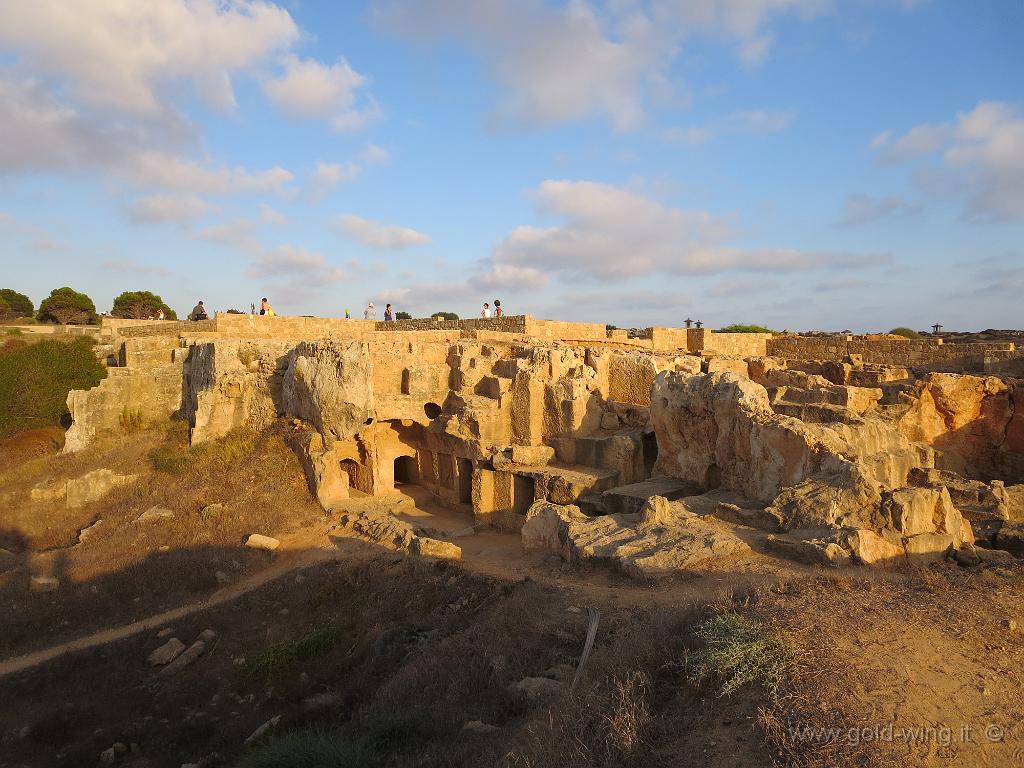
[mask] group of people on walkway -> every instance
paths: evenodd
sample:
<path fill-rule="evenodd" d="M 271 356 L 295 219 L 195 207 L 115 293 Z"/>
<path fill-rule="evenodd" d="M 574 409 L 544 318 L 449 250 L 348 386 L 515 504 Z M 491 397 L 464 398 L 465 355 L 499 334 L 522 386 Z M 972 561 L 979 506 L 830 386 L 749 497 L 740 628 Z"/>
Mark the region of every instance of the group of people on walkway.
<path fill-rule="evenodd" d="M 499 299 L 494 299 L 493 310 L 490 303 L 485 302 L 480 313 L 480 318 L 503 317 L 503 310 Z M 275 316 L 276 314 L 267 297 L 262 297 L 258 313 L 254 304 L 251 305 L 251 313 L 263 316 Z M 190 313 L 187 319 L 195 321 L 210 319 L 202 301 L 200 300 Z M 376 320 L 376 309 L 372 299 L 364 310 L 364 320 Z M 387 303 L 384 312 L 384 322 L 391 322 L 395 320 L 395 313 L 391 303 Z M 345 319 L 351 319 L 350 309 L 346 308 L 344 312 Z"/>

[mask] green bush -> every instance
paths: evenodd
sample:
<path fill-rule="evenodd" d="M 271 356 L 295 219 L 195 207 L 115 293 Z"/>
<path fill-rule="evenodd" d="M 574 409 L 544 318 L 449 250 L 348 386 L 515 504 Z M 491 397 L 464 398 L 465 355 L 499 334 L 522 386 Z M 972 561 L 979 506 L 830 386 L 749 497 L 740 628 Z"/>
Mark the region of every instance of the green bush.
<path fill-rule="evenodd" d="M 63 324 L 95 324 L 97 317 L 94 303 L 86 294 L 78 292 L 69 287 L 61 287 L 53 290 L 50 294 L 40 305 L 38 318 L 42 321 Z"/>
<path fill-rule="evenodd" d="M 59 426 L 67 414 L 66 402 L 69 390 L 95 387 L 106 375 L 106 369 L 95 356 L 92 340 L 78 336 L 71 342 L 46 340 L 30 345 L 16 346 L 0 356 L 0 436 L 26 429 Z M 8 345 L 22 345 L 24 342 L 10 341 Z"/>
<path fill-rule="evenodd" d="M 907 327 L 898 327 L 891 330 L 889 334 L 903 337 L 909 339 L 917 339 L 921 338 L 919 333 Z"/>
<path fill-rule="evenodd" d="M 459 315 L 453 312 L 435 312 L 431 314 L 431 318 L 437 318 L 439 317 L 445 320 L 459 320 Z"/>
<path fill-rule="evenodd" d="M 733 324 L 714 330 L 718 333 L 774 333 L 776 332 L 766 327 L 755 325 L 737 324 Z"/>
<path fill-rule="evenodd" d="M 127 291 L 119 295 L 114 301 L 111 313 L 113 317 L 132 319 L 144 319 L 158 316 L 159 312 L 164 311 L 165 319 L 174 320 L 178 319 L 175 313 L 160 297 L 148 291 Z"/>
<path fill-rule="evenodd" d="M 396 320 L 412 320 L 413 318 L 411 314 L 407 312 L 403 311 L 398 311 L 395 316 Z"/>
<path fill-rule="evenodd" d="M 34 314 L 34 306 L 29 297 L 10 288 L 0 289 L 0 300 L 5 301 L 13 312 L 15 317 L 32 317 Z"/>
<path fill-rule="evenodd" d="M 781 632 L 754 620 L 732 613 L 714 615 L 700 623 L 693 634 L 703 644 L 688 660 L 688 668 L 691 680 L 698 684 L 709 682 L 717 684 L 720 696 L 726 696 L 748 685 L 762 685 L 772 698 L 776 698 L 794 659 L 794 652 L 788 638 Z"/>
<path fill-rule="evenodd" d="M 226 310 L 226 314 L 233 314 L 240 315 L 245 314 L 241 311 L 233 308 Z"/>
<path fill-rule="evenodd" d="M 328 625 L 312 632 L 297 640 L 275 644 L 246 665 L 245 674 L 252 679 L 259 679 L 269 683 L 281 678 L 294 669 L 300 662 L 323 654 L 350 636 L 346 629 L 336 625 Z"/>

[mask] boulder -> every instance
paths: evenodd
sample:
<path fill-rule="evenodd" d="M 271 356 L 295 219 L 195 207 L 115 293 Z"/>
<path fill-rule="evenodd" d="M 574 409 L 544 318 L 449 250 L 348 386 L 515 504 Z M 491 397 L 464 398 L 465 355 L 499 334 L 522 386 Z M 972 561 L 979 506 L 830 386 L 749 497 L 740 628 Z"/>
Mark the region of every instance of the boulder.
<path fill-rule="evenodd" d="M 632 577 L 652 578 L 702 567 L 715 560 L 748 553 L 750 547 L 725 526 L 711 519 L 705 520 L 695 515 L 680 515 L 671 511 L 671 503 L 664 502 L 659 513 L 657 501 L 647 513 L 652 524 L 645 523 L 641 515 L 605 515 L 591 519 L 575 506 L 536 502 L 530 507 L 522 532 L 524 549 L 555 552 L 568 562 L 591 561 L 611 563 Z"/>
<path fill-rule="evenodd" d="M 461 559 L 462 553 L 461 548 L 457 545 L 450 542 L 422 536 L 417 536 L 412 540 L 411 552 L 422 557 L 427 557 L 456 560 Z"/>
<path fill-rule="evenodd" d="M 836 542 L 819 539 L 804 539 L 790 536 L 770 534 L 767 538 L 766 543 L 768 549 L 791 559 L 801 562 L 835 567 L 850 564 L 850 553 Z"/>
<path fill-rule="evenodd" d="M 918 488 L 912 487 L 895 489 L 887 493 L 882 502 L 882 511 L 891 527 L 905 536 L 930 533 L 944 533 L 955 534 L 959 537 L 961 525 L 961 514 L 954 508 L 947 489 L 941 486 L 936 488 Z"/>
<path fill-rule="evenodd" d="M 121 474 L 105 468 L 95 470 L 77 478 L 68 481 L 66 487 L 67 497 L 66 504 L 68 508 L 78 508 L 104 497 L 113 489 L 134 482 L 139 476 L 134 474 Z"/>
<path fill-rule="evenodd" d="M 175 674 L 193 663 L 205 652 L 206 644 L 203 640 L 197 640 L 184 651 L 179 654 L 176 658 L 165 666 L 160 672 L 161 675 L 170 675 Z"/>
<path fill-rule="evenodd" d="M 905 560 L 906 552 L 900 537 L 891 531 L 885 531 L 881 534 L 865 529 L 856 529 L 845 532 L 844 544 L 851 553 L 855 561 L 863 565 L 876 565 L 893 564 Z"/>
<path fill-rule="evenodd" d="M 1020 522 L 1006 522 L 1001 527 L 995 537 L 995 546 L 999 549 L 1008 551 L 1018 557 L 1024 557 L 1024 523 Z"/>
<path fill-rule="evenodd" d="M 278 549 L 280 545 L 280 541 L 274 538 L 259 534 L 251 534 L 246 540 L 245 545 L 246 547 L 268 551 L 274 551 Z"/>
<path fill-rule="evenodd" d="M 155 521 L 163 519 L 171 519 L 175 517 L 175 513 L 171 510 L 157 506 L 152 506 L 136 518 L 136 522 L 141 523 Z"/>
<path fill-rule="evenodd" d="M 147 663 L 151 666 L 163 666 L 170 663 L 182 653 L 187 647 L 177 638 L 172 637 L 166 642 L 151 653 L 147 658 Z"/>

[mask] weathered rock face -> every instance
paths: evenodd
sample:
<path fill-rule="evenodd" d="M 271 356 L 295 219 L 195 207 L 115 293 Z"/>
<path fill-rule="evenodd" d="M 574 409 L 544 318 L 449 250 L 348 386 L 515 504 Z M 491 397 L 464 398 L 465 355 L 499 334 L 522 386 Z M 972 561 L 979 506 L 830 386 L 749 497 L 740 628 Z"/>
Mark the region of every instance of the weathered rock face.
<path fill-rule="evenodd" d="M 824 471 L 839 472 L 849 463 L 842 455 L 846 446 L 836 433 L 826 427 L 775 414 L 770 407 L 766 390 L 751 380 L 729 373 L 689 376 L 663 372 L 655 381 L 650 416 L 658 439 L 659 455 L 656 471 L 712 489 L 718 487 L 739 491 L 749 498 L 768 503 L 784 488 L 798 483 L 815 473 Z"/>
<path fill-rule="evenodd" d="M 593 518 L 582 513 L 577 506 L 538 502 L 531 506 L 522 529 L 523 547 L 529 551 L 547 551 L 559 554 L 567 562 L 591 561 L 612 563 L 629 575 L 643 578 L 660 576 L 706 566 L 712 561 L 748 553 L 750 548 L 726 526 L 710 518 L 706 519 L 686 511 L 683 505 L 656 496 L 640 515 L 605 515 Z"/>
<path fill-rule="evenodd" d="M 998 378 L 952 374 L 934 373 L 926 376 L 918 383 L 910 397 L 910 406 L 898 421 L 898 427 L 910 440 L 922 442 L 932 446 L 938 451 L 937 466 L 974 479 L 1001 479 L 1013 482 L 1024 479 L 1024 384 L 1009 385 Z"/>
<path fill-rule="evenodd" d="M 369 420 L 374 417 L 373 366 L 366 343 L 320 340 L 309 342 L 302 342 L 289 354 L 282 387 L 282 407 L 286 414 L 298 417 L 312 424 L 327 442 L 351 437 Z"/>
<path fill-rule="evenodd" d="M 278 414 L 283 376 L 288 352 L 295 345 L 289 342 L 268 340 L 263 341 L 218 340 L 192 346 L 185 370 L 183 413 L 192 426 L 191 440 L 194 444 L 221 437 L 233 429 L 245 425 L 257 430 L 265 428 Z"/>
<path fill-rule="evenodd" d="M 660 447 L 658 469 L 671 476 L 712 488 L 720 486 L 767 505 L 763 513 L 791 535 L 772 538 L 773 549 L 804 560 L 835 565 L 851 560 L 869 565 L 909 557 L 933 557 L 975 540 L 971 528 L 943 485 L 906 487 L 909 474 L 931 471 L 933 452 L 876 418 L 864 418 L 856 413 L 863 403 L 852 409 L 847 420 L 809 424 L 773 412 L 765 389 L 753 381 L 727 373 L 685 377 L 664 374 L 656 381 L 651 412 Z M 774 368 L 759 373 L 766 379 L 790 380 Z M 801 373 L 794 378 L 803 381 L 814 377 Z"/>

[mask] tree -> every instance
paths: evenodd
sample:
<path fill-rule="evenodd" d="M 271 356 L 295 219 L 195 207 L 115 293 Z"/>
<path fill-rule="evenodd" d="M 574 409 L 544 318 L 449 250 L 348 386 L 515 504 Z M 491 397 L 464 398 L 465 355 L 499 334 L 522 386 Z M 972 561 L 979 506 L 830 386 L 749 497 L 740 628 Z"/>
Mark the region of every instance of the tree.
<path fill-rule="evenodd" d="M 28 318 L 32 317 L 34 313 L 34 306 L 29 297 L 10 288 L 0 289 L 0 298 L 8 304 L 15 317 L 22 318 L 20 317 Z"/>
<path fill-rule="evenodd" d="M 52 291 L 48 297 L 41 302 L 38 317 L 39 321 L 52 322 L 64 325 L 69 324 L 94 324 L 96 320 L 96 312 L 94 302 L 86 294 L 78 292 L 69 287 L 62 287 Z"/>
<path fill-rule="evenodd" d="M 177 320 L 176 313 L 164 303 L 161 297 L 148 291 L 127 291 L 119 295 L 114 301 L 112 311 L 113 317 L 133 319 L 145 319 L 151 317 L 156 317 L 162 309 L 166 319 Z"/>
<path fill-rule="evenodd" d="M 16 315 L 8 302 L 4 299 L 0 297 L 0 321 L 12 320 Z"/>
<path fill-rule="evenodd" d="M 430 317 L 437 318 L 439 317 L 445 320 L 459 320 L 459 315 L 453 312 L 434 312 Z"/>
<path fill-rule="evenodd" d="M 407 312 L 403 311 L 398 311 L 395 316 L 396 320 L 409 320 L 413 319 L 411 314 Z"/>
<path fill-rule="evenodd" d="M 905 327 L 898 327 L 891 330 L 889 334 L 903 337 L 909 339 L 916 339 L 920 338 L 920 334 L 912 329 Z"/>
<path fill-rule="evenodd" d="M 776 333 L 772 330 L 758 325 L 734 324 L 717 329 L 716 332 L 721 333 Z"/>

